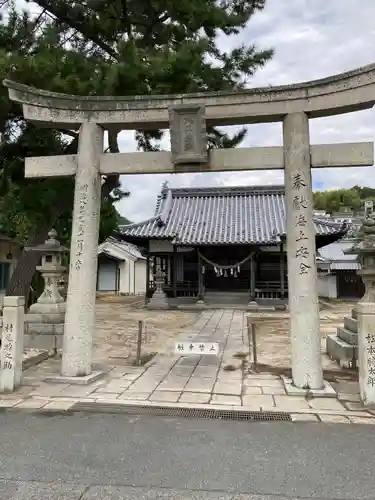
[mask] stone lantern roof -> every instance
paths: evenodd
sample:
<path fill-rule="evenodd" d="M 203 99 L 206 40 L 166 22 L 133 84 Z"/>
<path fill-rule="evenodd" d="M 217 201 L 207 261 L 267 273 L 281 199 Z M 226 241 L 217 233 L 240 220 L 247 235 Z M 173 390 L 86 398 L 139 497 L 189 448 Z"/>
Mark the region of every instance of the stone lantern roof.
<path fill-rule="evenodd" d="M 361 227 L 359 235 L 360 241 L 354 244 L 353 247 L 345 251 L 344 253 L 351 254 L 358 254 L 358 255 L 371 253 L 375 254 L 375 213 L 371 213 L 365 218 Z"/>
<path fill-rule="evenodd" d="M 59 240 L 56 239 L 57 233 L 53 228 L 48 234 L 48 239 L 42 244 L 25 248 L 26 251 L 35 251 L 45 253 L 64 253 L 69 251 L 69 249 L 61 244 Z"/>

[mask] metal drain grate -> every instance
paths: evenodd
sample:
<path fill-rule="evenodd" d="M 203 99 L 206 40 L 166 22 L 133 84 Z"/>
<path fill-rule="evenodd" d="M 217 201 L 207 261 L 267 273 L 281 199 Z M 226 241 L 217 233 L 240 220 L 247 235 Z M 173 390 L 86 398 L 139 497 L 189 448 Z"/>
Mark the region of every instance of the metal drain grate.
<path fill-rule="evenodd" d="M 154 406 L 137 406 L 113 404 L 82 402 L 83 403 L 77 403 L 69 410 L 72 412 L 101 412 L 112 413 L 135 414 L 143 414 L 176 417 L 204 419 L 214 419 L 246 421 L 292 421 L 289 413 L 283 412 L 244 411 L 211 409 L 189 408 Z"/>

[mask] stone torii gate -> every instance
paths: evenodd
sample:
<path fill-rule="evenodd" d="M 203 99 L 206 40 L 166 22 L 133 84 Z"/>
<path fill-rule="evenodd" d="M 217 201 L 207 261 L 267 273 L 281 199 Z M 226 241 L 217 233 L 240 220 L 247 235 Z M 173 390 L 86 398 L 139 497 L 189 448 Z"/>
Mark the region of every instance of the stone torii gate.
<path fill-rule="evenodd" d="M 96 376 L 92 371 L 92 338 L 94 329 L 101 174 L 135 174 L 285 169 L 285 179 L 287 222 L 287 246 L 290 320 L 293 382 L 295 388 L 316 390 L 324 392 L 319 321 L 311 168 L 373 166 L 373 143 L 310 145 L 309 134 L 309 119 L 371 108 L 375 103 L 375 64 L 325 79 L 294 85 L 253 89 L 236 92 L 220 92 L 182 95 L 120 97 L 81 97 L 58 94 L 32 88 L 10 81 L 5 81 L 11 100 L 22 104 L 25 118 L 38 125 L 79 131 L 78 155 L 32 158 L 25 159 L 25 177 L 75 176 L 75 193 L 70 258 L 70 267 L 61 377 L 70 377 L 78 382 Z M 206 125 L 235 125 L 283 121 L 283 147 L 227 149 L 208 151 L 206 141 Z M 117 130 L 131 129 L 144 130 L 169 128 L 171 133 L 171 152 L 162 152 L 103 154 L 103 131 L 111 128 Z"/>

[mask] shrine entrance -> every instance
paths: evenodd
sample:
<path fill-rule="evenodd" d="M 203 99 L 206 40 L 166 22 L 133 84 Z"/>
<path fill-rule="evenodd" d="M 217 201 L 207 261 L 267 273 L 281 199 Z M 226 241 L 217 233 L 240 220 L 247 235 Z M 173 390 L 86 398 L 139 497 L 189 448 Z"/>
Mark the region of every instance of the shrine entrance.
<path fill-rule="evenodd" d="M 229 293 L 235 291 L 248 291 L 249 285 L 249 280 L 246 281 L 242 278 L 241 273 L 236 270 L 230 269 L 231 270 L 212 268 L 210 267 L 205 270 L 205 281 L 204 283 L 206 291 L 214 290 L 219 291 L 224 291 Z"/>
<path fill-rule="evenodd" d="M 25 159 L 25 176 L 34 178 L 60 176 L 75 176 L 75 187 L 68 290 L 65 323 L 61 376 L 78 379 L 93 375 L 92 355 L 95 314 L 97 259 L 101 197 L 101 176 L 111 174 L 135 174 L 238 171 L 285 169 L 285 220 L 277 225 L 275 237 L 283 233 L 286 237 L 293 388 L 324 391 L 326 386 L 323 377 L 316 263 L 316 231 L 313 220 L 313 201 L 311 168 L 371 166 L 374 162 L 373 143 L 310 145 L 309 120 L 372 108 L 375 102 L 375 64 L 342 74 L 299 84 L 245 90 L 179 95 L 109 97 L 89 97 L 70 96 L 39 90 L 10 81 L 5 81 L 11 100 L 22 104 L 25 119 L 37 124 L 61 130 L 79 129 L 79 152 L 74 155 Z M 208 149 L 207 126 L 243 125 L 283 121 L 283 147 Z M 151 130 L 170 129 L 172 151 L 104 154 L 104 131 L 111 130 Z M 266 244 L 264 231 L 250 219 L 253 207 L 247 206 L 245 210 L 246 222 L 236 232 L 242 243 L 251 245 L 255 238 Z M 171 239 L 175 237 L 173 222 L 162 212 L 148 221 L 156 232 L 164 225 Z M 207 231 L 204 227 L 198 234 L 193 226 L 189 231 L 194 234 L 196 247 L 204 244 Z M 225 226 L 226 210 L 222 210 L 217 227 Z M 202 296 L 202 281 L 199 277 L 199 300 Z M 255 283 L 250 283 L 251 296 L 255 291 Z M 215 242 L 223 241 L 217 230 Z M 224 271 L 235 267 L 231 264 L 227 268 L 219 266 Z M 232 286 L 239 279 L 233 275 Z M 167 207 L 174 201 L 168 198 Z M 261 206 L 254 210 L 262 211 Z"/>
<path fill-rule="evenodd" d="M 250 286 L 250 262 L 252 254 L 250 247 L 235 247 L 233 248 L 226 246 L 220 247 L 212 247 L 200 250 L 199 254 L 202 265 L 203 277 L 203 284 L 206 291 L 215 290 L 213 291 L 234 292 L 240 291 L 249 292 Z"/>

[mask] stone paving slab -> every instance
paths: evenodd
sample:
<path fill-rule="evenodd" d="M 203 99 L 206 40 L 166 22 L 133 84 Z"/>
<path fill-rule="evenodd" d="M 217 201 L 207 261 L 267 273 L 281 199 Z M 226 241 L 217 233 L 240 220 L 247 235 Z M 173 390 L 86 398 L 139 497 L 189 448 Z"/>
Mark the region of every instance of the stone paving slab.
<path fill-rule="evenodd" d="M 320 421 L 317 415 L 311 414 L 296 414 L 292 413 L 291 416 L 292 422 L 316 422 L 316 423 Z"/>
<path fill-rule="evenodd" d="M 364 408 L 360 401 L 357 383 L 340 379 L 336 386 L 338 397 L 327 399 L 286 395 L 281 376 L 270 373 L 249 373 L 243 360 L 235 358 L 236 354 L 249 351 L 245 332 L 246 314 L 237 310 L 203 311 L 195 323 L 189 325 L 187 331 L 176 337 L 176 341 L 186 340 L 188 333 L 196 342 L 216 340 L 222 346 L 220 356 L 180 356 L 173 353 L 159 354 L 144 366 L 123 366 L 95 367 L 95 369 L 106 369 L 105 377 L 87 386 L 47 383 L 42 380 L 47 373 L 58 373 L 61 360 L 51 358 L 39 365 L 25 371 L 24 384 L 16 393 L 0 395 L 0 407 L 19 410 L 52 411 L 68 411 L 77 403 L 88 402 L 99 405 L 104 404 L 177 407 L 186 408 L 204 408 L 243 411 L 260 411 L 287 412 L 291 414 L 293 422 L 313 421 L 327 423 L 375 423 L 375 415 Z"/>

